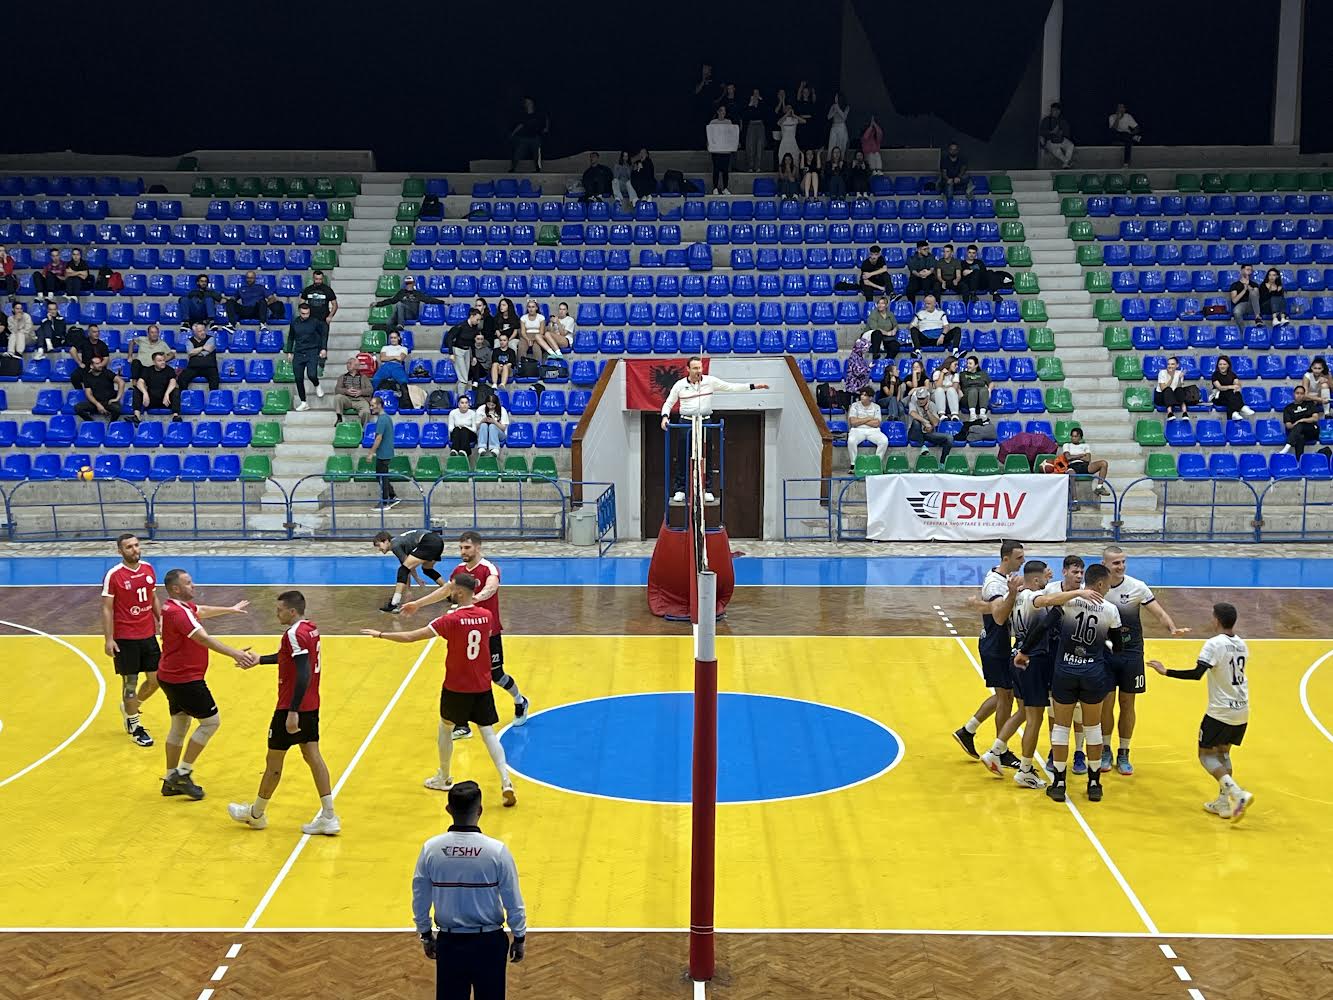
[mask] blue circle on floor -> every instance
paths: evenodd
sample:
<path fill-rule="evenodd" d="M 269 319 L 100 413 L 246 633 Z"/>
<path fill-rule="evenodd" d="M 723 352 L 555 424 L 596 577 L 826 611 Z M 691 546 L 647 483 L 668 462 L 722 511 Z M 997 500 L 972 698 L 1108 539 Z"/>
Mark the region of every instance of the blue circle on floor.
<path fill-rule="evenodd" d="M 691 800 L 693 695 L 685 691 L 601 697 L 535 712 L 524 727 L 510 726 L 501 736 L 510 767 L 520 776 L 552 787 L 588 795 L 654 803 L 687 803 Z M 832 706 L 783 697 L 720 692 L 718 707 L 718 802 L 745 803 L 817 795 L 868 781 L 893 767 L 902 756 L 902 742 L 889 728 L 867 717 Z"/>

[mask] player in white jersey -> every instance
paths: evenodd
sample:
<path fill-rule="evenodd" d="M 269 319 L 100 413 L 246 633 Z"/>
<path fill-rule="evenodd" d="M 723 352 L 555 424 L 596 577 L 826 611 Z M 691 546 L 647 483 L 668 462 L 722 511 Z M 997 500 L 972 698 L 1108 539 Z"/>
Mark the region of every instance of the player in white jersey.
<path fill-rule="evenodd" d="M 1086 563 L 1079 555 L 1066 555 L 1062 563 L 1062 578 L 1058 581 L 1048 580 L 1043 593 L 1052 594 L 1082 590 Z M 1076 704 L 1073 717 L 1074 752 L 1070 771 L 1077 775 L 1086 775 L 1087 767 L 1084 749 L 1085 741 L 1081 706 Z M 1045 652 L 1046 662 L 1042 665 L 1053 675 L 1053 650 Z M 1047 711 L 1048 730 L 1053 731 L 1055 723 L 1054 711 Z M 1053 756 L 1047 757 L 1047 771 L 1054 772 Z M 1033 659 L 1041 659 L 1035 653 Z"/>
<path fill-rule="evenodd" d="M 1130 760 L 1130 745 L 1136 722 L 1135 698 L 1146 690 L 1146 678 L 1141 608 L 1149 611 L 1173 637 L 1190 633 L 1190 628 L 1178 628 L 1151 590 L 1143 581 L 1126 575 L 1127 554 L 1118 546 L 1109 546 L 1103 552 L 1103 563 L 1111 573 L 1111 587 L 1106 600 L 1116 606 L 1123 624 L 1123 649 L 1111 655 L 1107 662 L 1114 684 L 1102 707 L 1101 728 L 1105 738 L 1100 759 L 1100 770 L 1106 772 L 1112 769 L 1111 734 L 1115 729 L 1117 700 L 1119 705 L 1119 746 L 1114 763 L 1117 771 L 1126 777 L 1135 773 Z"/>
<path fill-rule="evenodd" d="M 1240 787 L 1234 780 L 1230 749 L 1242 743 L 1248 725 L 1249 703 L 1246 672 L 1249 651 L 1244 640 L 1235 634 L 1237 615 L 1235 607 L 1225 602 L 1213 605 L 1213 623 L 1217 634 L 1205 642 L 1198 656 L 1196 666 L 1190 670 L 1170 670 L 1157 660 L 1149 661 L 1148 666 L 1164 676 L 1195 680 L 1207 676 L 1209 701 L 1199 729 L 1198 752 L 1200 763 L 1219 783 L 1218 798 L 1203 805 L 1205 810 L 1219 817 L 1240 820 L 1253 801 L 1254 795 Z"/>

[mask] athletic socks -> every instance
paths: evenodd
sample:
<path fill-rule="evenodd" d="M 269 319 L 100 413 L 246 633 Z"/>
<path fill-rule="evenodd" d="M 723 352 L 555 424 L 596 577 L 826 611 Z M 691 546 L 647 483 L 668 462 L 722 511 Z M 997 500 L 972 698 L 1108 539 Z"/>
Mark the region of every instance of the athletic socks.
<path fill-rule="evenodd" d="M 1024 772 L 1031 772 L 1033 769 L 1033 757 L 1023 756 L 1020 760 L 1020 770 Z"/>
<path fill-rule="evenodd" d="M 270 799 L 257 796 L 254 801 L 251 807 L 251 815 L 256 819 L 263 816 L 270 801 Z"/>
<path fill-rule="evenodd" d="M 1067 761 L 1053 760 L 1052 762 L 1054 769 L 1054 783 L 1059 784 L 1066 784 L 1066 775 Z"/>
<path fill-rule="evenodd" d="M 1132 741 L 1128 738 L 1119 738 L 1119 750 L 1122 752 L 1128 752 Z"/>
<path fill-rule="evenodd" d="M 1224 775 L 1219 780 L 1221 794 L 1228 795 L 1241 792 L 1241 788 L 1230 775 Z"/>
<path fill-rule="evenodd" d="M 333 801 L 333 795 L 325 795 L 320 797 L 321 809 L 321 816 L 330 817 L 334 816 Z"/>
<path fill-rule="evenodd" d="M 506 673 L 502 673 L 500 677 L 493 682 L 499 686 L 511 695 L 515 704 L 517 704 L 523 700 L 518 687 L 512 676 Z"/>
<path fill-rule="evenodd" d="M 452 737 L 452 727 L 448 725 L 442 720 L 439 725 L 437 739 L 441 774 L 446 780 L 451 776 L 450 772 L 453 742 Z"/>
<path fill-rule="evenodd" d="M 395 592 L 392 597 L 390 603 L 394 606 L 400 605 L 402 602 L 402 596 L 400 592 Z"/>
<path fill-rule="evenodd" d="M 126 715 L 125 719 L 127 726 L 131 729 L 140 725 L 140 715 L 136 713 L 133 715 Z"/>
<path fill-rule="evenodd" d="M 192 763 L 186 762 L 181 762 L 175 770 L 179 775 L 188 776 L 192 771 L 193 767 Z"/>
<path fill-rule="evenodd" d="M 480 731 L 482 740 L 499 774 L 502 785 L 507 785 L 510 781 L 505 752 L 492 726 L 480 726 Z"/>
<path fill-rule="evenodd" d="M 1291 445 L 1287 444 L 1282 447 L 1278 454 L 1284 455 L 1290 453 L 1291 449 Z"/>
<path fill-rule="evenodd" d="M 974 715 L 965 723 L 963 728 L 970 734 L 975 734 L 978 730 L 981 724 L 981 723 Z"/>
<path fill-rule="evenodd" d="M 1075 750 L 1080 751 L 1084 750 L 1085 744 L 1085 732 L 1080 728 L 1075 734 Z"/>
<path fill-rule="evenodd" d="M 997 755 L 1004 753 L 1007 749 L 1007 744 L 1003 741 L 997 738 L 993 743 L 990 752 Z"/>

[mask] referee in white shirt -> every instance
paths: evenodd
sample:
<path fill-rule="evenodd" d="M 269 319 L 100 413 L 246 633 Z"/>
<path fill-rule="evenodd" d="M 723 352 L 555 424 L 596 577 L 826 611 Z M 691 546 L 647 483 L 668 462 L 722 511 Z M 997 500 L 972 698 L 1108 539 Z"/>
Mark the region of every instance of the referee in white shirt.
<path fill-rule="evenodd" d="M 456 783 L 448 793 L 447 810 L 454 821 L 447 832 L 425 841 L 412 880 L 413 916 L 427 958 L 437 960 L 437 1000 L 504 1000 L 507 961 L 518 962 L 524 958 L 526 918 L 513 856 L 501 841 L 483 835 L 477 824 L 482 813 L 481 789 L 475 781 Z M 513 936 L 512 943 L 504 931 L 506 918 Z M 437 931 L 432 930 L 432 910 Z"/>
<path fill-rule="evenodd" d="M 669 425 L 671 411 L 679 404 L 681 420 L 698 415 L 708 418 L 711 414 L 713 394 L 720 391 L 746 391 L 768 389 L 768 385 L 764 383 L 733 384 L 711 375 L 704 375 L 702 358 L 695 356 L 688 359 L 688 375 L 675 383 L 663 405 L 661 427 L 665 431 Z M 675 447 L 669 449 L 668 463 L 674 458 L 672 502 L 679 503 L 685 500 L 684 490 L 690 451 L 690 435 L 681 430 L 676 436 Z M 711 442 L 705 430 L 705 490 L 710 491 L 713 462 L 708 458 L 717 442 Z M 705 491 L 705 501 L 711 503 L 715 500 L 713 493 Z"/>

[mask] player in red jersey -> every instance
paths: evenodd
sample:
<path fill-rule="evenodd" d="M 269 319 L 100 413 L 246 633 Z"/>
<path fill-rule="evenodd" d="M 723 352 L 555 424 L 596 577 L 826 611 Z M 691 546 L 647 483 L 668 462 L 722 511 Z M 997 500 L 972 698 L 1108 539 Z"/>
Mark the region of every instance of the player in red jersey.
<path fill-rule="evenodd" d="M 117 549 L 122 561 L 105 573 L 102 592 L 102 621 L 106 655 L 113 657 L 114 669 L 122 684 L 121 712 L 126 732 L 138 746 L 149 747 L 155 742 L 140 722 L 140 704 L 158 690 L 157 673 L 160 651 L 157 639 L 161 618 L 161 602 L 156 589 L 157 580 L 153 567 L 140 559 L 141 547 L 139 538 L 134 533 L 124 533 L 117 538 Z M 146 675 L 141 687 L 138 680 L 141 672 Z"/>
<path fill-rule="evenodd" d="M 278 665 L 278 699 L 268 732 L 268 751 L 265 771 L 254 803 L 232 803 L 227 807 L 231 818 L 254 829 L 264 829 L 267 824 L 266 808 L 281 779 L 286 753 L 293 746 L 299 746 L 311 773 L 320 798 L 320 812 L 311 822 L 301 826 L 304 834 L 337 835 L 340 831 L 340 821 L 334 811 L 329 771 L 319 749 L 319 688 L 322 668 L 320 635 L 316 624 L 304 618 L 306 599 L 301 592 L 293 590 L 279 594 L 276 603 L 276 617 L 285 630 L 277 653 L 261 656 L 258 663 Z"/>
<path fill-rule="evenodd" d="M 227 608 L 194 604 L 195 590 L 191 576 L 184 569 L 171 569 L 161 581 L 168 598 L 162 610 L 162 653 L 158 669 L 158 680 L 171 712 L 171 727 L 165 743 L 167 767 L 162 786 L 163 796 L 185 795 L 195 800 L 204 798 L 204 790 L 192 780 L 194 762 L 220 725 L 219 711 L 204 679 L 209 663 L 208 654 L 210 650 L 232 657 L 243 669 L 258 663 L 258 657 L 248 649 L 238 650 L 210 636 L 200 624 L 201 620 L 231 613 L 244 613 L 249 604 L 245 600 Z M 186 745 L 186 739 L 192 716 L 198 725 Z"/>
<path fill-rule="evenodd" d="M 482 556 L 482 538 L 476 531 L 468 530 L 461 534 L 459 539 L 461 563 L 450 573 L 450 582 L 425 597 L 403 605 L 402 612 L 410 614 L 423 607 L 446 600 L 457 602 L 453 595 L 452 581 L 462 574 L 470 575 L 479 582 L 481 588 L 475 596 L 475 604 L 490 611 L 494 623 L 489 645 L 492 682 L 506 690 L 514 700 L 515 708 L 514 725 L 521 726 L 526 723 L 530 707 L 528 700 L 520 692 L 516 681 L 505 671 L 498 593 L 500 585 L 500 572 L 494 564 Z M 465 724 L 455 728 L 452 735 L 454 739 L 469 738 L 471 729 Z"/>
<path fill-rule="evenodd" d="M 447 792 L 453 785 L 450 769 L 454 726 L 477 722 L 483 741 L 500 776 L 504 807 L 514 807 L 516 799 L 508 771 L 504 750 L 494 730 L 498 717 L 491 688 L 489 645 L 493 624 L 492 612 L 473 602 L 480 585 L 475 577 L 462 572 L 452 579 L 453 598 L 459 605 L 432 621 L 428 626 L 410 632 L 394 633 L 365 629 L 362 634 L 397 642 L 408 643 L 443 637 L 447 644 L 446 669 L 440 702 L 440 722 L 437 739 L 440 763 L 440 770 L 424 782 L 425 787 Z"/>

